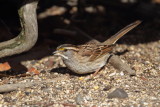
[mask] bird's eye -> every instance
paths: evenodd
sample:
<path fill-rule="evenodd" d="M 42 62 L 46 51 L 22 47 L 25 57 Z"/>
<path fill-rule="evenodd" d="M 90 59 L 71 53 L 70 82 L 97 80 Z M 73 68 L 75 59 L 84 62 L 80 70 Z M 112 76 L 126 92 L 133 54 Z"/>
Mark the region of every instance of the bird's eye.
<path fill-rule="evenodd" d="M 66 49 L 62 50 L 65 52 L 68 50 Z"/>

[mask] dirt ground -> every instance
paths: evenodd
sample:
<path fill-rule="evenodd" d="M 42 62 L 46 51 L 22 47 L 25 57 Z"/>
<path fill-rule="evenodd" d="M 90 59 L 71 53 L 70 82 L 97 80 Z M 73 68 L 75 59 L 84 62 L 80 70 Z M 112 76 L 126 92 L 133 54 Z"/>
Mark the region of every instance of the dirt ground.
<path fill-rule="evenodd" d="M 49 107 L 107 107 L 159 107 L 160 105 L 160 29 L 160 21 L 159 16 L 152 15 L 152 9 L 148 10 L 150 13 L 146 14 L 145 9 L 141 12 L 140 9 L 141 5 L 145 7 L 147 5 L 141 4 L 136 7 L 132 5 L 108 5 L 94 4 L 93 7 L 87 5 L 86 13 L 82 11 L 78 14 L 76 14 L 77 8 L 73 6 L 65 8 L 61 5 L 54 5 L 47 8 L 45 7 L 38 9 L 39 38 L 37 44 L 28 52 L 1 59 L 1 62 L 8 62 L 11 66 L 11 70 L 1 73 L 3 74 L 0 79 L 0 85 L 22 83 L 22 84 L 33 83 L 35 84 L 26 88 L 20 88 L 17 90 L 0 94 L 0 106 L 11 106 L 9 107 L 17 106 L 36 107 L 40 106 Z M 90 40 L 85 37 L 80 35 L 75 27 L 81 29 L 81 31 L 100 41 L 104 41 L 105 40 L 122 28 L 136 20 L 143 20 L 142 24 L 127 34 L 121 39 L 117 43 L 113 51 L 113 53 L 119 56 L 122 60 L 130 65 L 130 67 L 136 71 L 136 76 L 129 76 L 122 72 L 117 70 L 108 64 L 94 78 L 90 78 L 92 74 L 80 75 L 76 74 L 66 68 L 62 60 L 58 57 L 51 54 L 57 46 L 65 43 L 82 44 Z M 0 26 L 1 40 L 7 40 L 8 38 L 12 38 L 19 33 L 20 29 L 16 16 L 15 18 L 1 19 Z M 31 68 L 35 68 L 39 73 L 36 75 L 30 72 L 26 72 Z M 111 97 L 116 89 L 120 92 Z M 133 11 L 131 7 L 134 7 Z M 138 13 L 136 9 L 139 9 Z"/>

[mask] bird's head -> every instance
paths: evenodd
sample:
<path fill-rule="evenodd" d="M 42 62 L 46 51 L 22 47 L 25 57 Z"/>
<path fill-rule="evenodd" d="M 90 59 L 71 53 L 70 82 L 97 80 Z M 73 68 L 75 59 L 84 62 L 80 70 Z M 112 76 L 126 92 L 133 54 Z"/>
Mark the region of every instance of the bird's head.
<path fill-rule="evenodd" d="M 73 54 L 77 53 L 78 49 L 79 50 L 75 45 L 68 44 L 65 44 L 58 46 L 55 52 L 53 52 L 53 54 L 61 57 L 64 59 L 70 59 L 68 58 L 73 57 Z"/>

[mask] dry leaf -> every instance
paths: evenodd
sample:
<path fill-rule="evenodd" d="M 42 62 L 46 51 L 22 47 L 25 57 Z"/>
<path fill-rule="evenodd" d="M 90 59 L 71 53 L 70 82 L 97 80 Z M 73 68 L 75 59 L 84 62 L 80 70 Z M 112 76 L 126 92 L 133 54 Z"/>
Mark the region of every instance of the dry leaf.
<path fill-rule="evenodd" d="M 37 74 L 38 75 L 40 73 L 36 68 L 32 67 L 28 69 L 29 74 L 30 73 Z"/>
<path fill-rule="evenodd" d="M 0 72 L 6 71 L 11 69 L 11 67 L 8 62 L 4 62 L 6 63 L 1 63 L 0 66 Z"/>

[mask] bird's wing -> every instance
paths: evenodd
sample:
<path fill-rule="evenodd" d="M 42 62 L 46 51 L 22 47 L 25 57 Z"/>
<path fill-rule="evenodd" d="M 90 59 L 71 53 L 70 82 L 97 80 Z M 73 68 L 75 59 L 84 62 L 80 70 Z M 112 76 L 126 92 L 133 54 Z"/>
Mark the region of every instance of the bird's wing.
<path fill-rule="evenodd" d="M 98 45 L 93 51 L 93 52 L 89 60 L 89 61 L 93 61 L 101 57 L 102 57 L 107 54 L 110 53 L 115 45 Z"/>
<path fill-rule="evenodd" d="M 91 43 L 88 47 L 88 45 L 83 45 L 79 46 L 82 48 L 80 50 L 82 51 L 79 51 L 82 57 L 87 57 L 90 59 L 87 61 L 91 61 L 90 62 L 95 60 L 99 58 L 112 51 L 112 50 L 115 45 L 103 45 L 99 44 L 95 45 L 96 44 L 91 45 Z"/>

